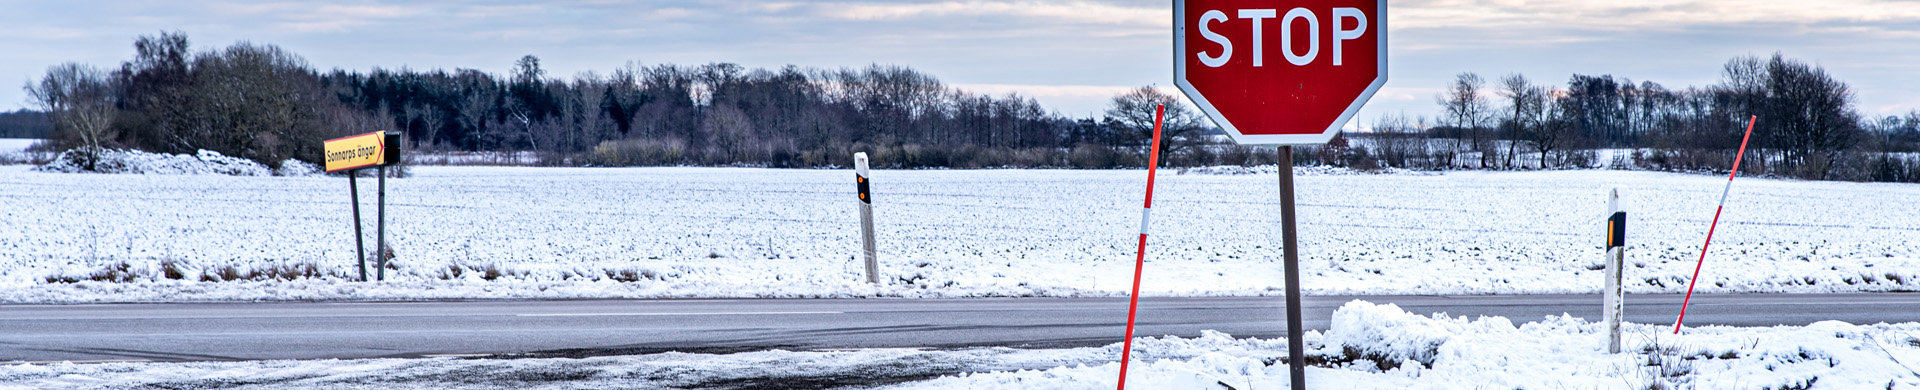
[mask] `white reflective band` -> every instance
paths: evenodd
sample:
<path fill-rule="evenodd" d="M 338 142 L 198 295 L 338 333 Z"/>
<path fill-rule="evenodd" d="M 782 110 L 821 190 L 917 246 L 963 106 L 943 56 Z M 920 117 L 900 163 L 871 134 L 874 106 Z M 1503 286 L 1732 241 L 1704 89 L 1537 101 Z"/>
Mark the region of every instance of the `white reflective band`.
<path fill-rule="evenodd" d="M 1148 234 L 1148 229 L 1150 220 L 1150 216 L 1151 208 L 1143 208 L 1141 220 L 1140 230 L 1140 234 L 1144 235 Z"/>

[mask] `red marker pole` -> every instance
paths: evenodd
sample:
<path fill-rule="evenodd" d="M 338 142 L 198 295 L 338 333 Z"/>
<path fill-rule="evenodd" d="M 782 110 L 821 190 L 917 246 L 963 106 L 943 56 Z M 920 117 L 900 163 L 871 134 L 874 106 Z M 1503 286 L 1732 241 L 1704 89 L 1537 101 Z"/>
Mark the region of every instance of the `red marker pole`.
<path fill-rule="evenodd" d="M 1157 105 L 1149 161 L 1149 172 L 1143 209 L 1136 261 L 1136 269 L 1133 280 L 1126 330 L 1118 382 L 1118 390 L 1124 390 L 1126 381 L 1138 304 L 1140 284 L 1144 265 L 1144 252 L 1146 247 L 1151 207 L 1151 203 L 1160 149 L 1161 129 L 1165 109 L 1164 105 Z"/>
<path fill-rule="evenodd" d="M 1757 120 L 1757 116 L 1751 116 L 1739 150 L 1736 155 L 1736 159 L 1712 221 L 1692 277 L 1689 282 L 1689 288 L 1682 305 L 1673 333 L 1678 334 L 1684 321 L 1686 310 L 1702 267 L 1716 227 L 1733 180 L 1737 176 L 1744 153 L 1754 125 Z"/>

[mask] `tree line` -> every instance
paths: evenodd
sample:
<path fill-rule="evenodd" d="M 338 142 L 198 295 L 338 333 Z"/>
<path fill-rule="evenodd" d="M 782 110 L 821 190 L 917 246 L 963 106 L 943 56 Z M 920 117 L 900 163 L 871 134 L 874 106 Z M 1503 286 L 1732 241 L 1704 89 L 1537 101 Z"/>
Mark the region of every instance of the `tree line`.
<path fill-rule="evenodd" d="M 785 167 L 846 166 L 855 151 L 869 152 L 884 167 L 1072 166 L 1098 168 L 1138 165 L 1130 149 L 1142 148 L 1152 118 L 1068 119 L 1045 109 L 1032 99 L 1014 94 L 996 96 L 972 93 L 946 86 L 933 76 L 902 66 L 875 65 L 862 68 L 814 69 L 789 66 L 778 69 L 748 69 L 735 64 L 624 66 L 608 73 L 584 72 L 568 78 L 551 77 L 531 54 L 518 60 L 505 77 L 470 69 L 424 71 L 376 69 L 366 72 L 312 69 L 301 57 L 274 46 L 241 42 L 220 50 L 194 53 L 184 33 L 172 32 L 135 39 L 136 57 L 109 71 L 74 62 L 53 66 L 40 81 L 26 86 L 30 96 L 53 119 L 53 141 L 68 149 L 134 148 L 174 154 L 206 149 L 275 165 L 286 159 L 316 161 L 322 140 L 365 131 L 394 130 L 404 132 L 413 149 L 425 151 L 534 152 L 542 165 L 739 165 Z M 1181 135 L 1204 127 L 1191 115 L 1179 123 Z M 1158 94 L 1132 98 L 1173 100 Z"/>
<path fill-rule="evenodd" d="M 221 49 L 195 52 L 182 32 L 137 37 L 134 57 L 110 70 L 74 63 L 57 65 L 26 88 L 52 130 L 50 137 L 62 149 L 134 148 L 174 154 L 206 149 L 275 166 L 288 159 L 317 162 L 324 139 L 376 130 L 402 130 L 415 151 L 516 156 L 516 162 L 576 166 L 700 165 L 822 167 L 850 165 L 853 152 L 868 152 L 879 167 L 1135 167 L 1144 165 L 1156 103 L 1169 108 L 1163 161 L 1169 166 L 1273 164 L 1272 151 L 1231 145 L 1212 124 L 1177 97 L 1144 86 L 1116 95 L 1100 117 L 1069 118 L 1047 110 L 1027 96 L 972 94 L 905 66 L 751 69 L 734 64 L 626 66 L 555 78 L 531 55 L 520 58 L 504 76 L 473 70 L 316 70 L 297 55 L 273 46 L 242 42 Z M 1490 83 L 1474 73 L 1460 74 L 1436 100 L 1441 112 L 1433 116 L 1385 115 L 1296 158 L 1302 164 L 1419 169 L 1548 169 L 1612 164 L 1676 171 L 1725 171 L 1748 115 L 1759 115 L 1747 170 L 1763 174 L 1814 179 L 1920 181 L 1920 113 L 1865 119 L 1852 105 L 1852 90 L 1819 67 L 1776 56 L 1733 58 L 1716 85 L 1678 89 L 1611 76 L 1573 75 L 1564 86 L 1543 85 L 1516 73 Z M 1616 151 L 1610 161 L 1598 161 L 1602 150 Z"/>
<path fill-rule="evenodd" d="M 6 112 L 0 112 L 0 138 L 26 138 L 35 139 L 46 138 L 52 131 L 53 127 L 45 112 L 23 109 Z"/>
<path fill-rule="evenodd" d="M 1722 67 L 1722 80 L 1712 86 L 1671 89 L 1650 81 L 1576 74 L 1562 87 L 1539 84 L 1519 74 L 1506 75 L 1492 85 L 1475 73 L 1460 73 L 1435 100 L 1441 112 L 1432 118 L 1389 115 L 1374 122 L 1360 160 L 1336 161 L 1332 163 L 1435 169 L 1528 169 L 1612 165 L 1676 171 L 1729 171 L 1749 119 L 1757 117 L 1743 171 L 1765 175 L 1821 180 L 1889 181 L 1920 182 L 1920 110 L 1901 116 L 1865 118 L 1854 108 L 1851 87 L 1817 67 L 1776 54 L 1768 58 L 1749 56 L 1732 59 Z M 1595 161 L 1600 150 L 1614 150 L 1612 161 Z"/>

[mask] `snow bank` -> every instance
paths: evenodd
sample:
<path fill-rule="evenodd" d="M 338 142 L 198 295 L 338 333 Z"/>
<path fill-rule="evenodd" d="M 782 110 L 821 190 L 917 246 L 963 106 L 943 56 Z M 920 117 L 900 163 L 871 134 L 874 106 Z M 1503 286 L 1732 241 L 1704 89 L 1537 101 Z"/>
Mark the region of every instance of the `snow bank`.
<path fill-rule="evenodd" d="M 312 176 L 320 173 L 316 166 L 293 159 L 283 160 L 281 169 L 275 170 L 247 159 L 227 156 L 211 150 L 199 150 L 195 155 L 180 155 L 148 152 L 128 149 L 106 149 L 100 153 L 94 169 L 90 171 L 85 168 L 84 155 L 75 150 L 60 153 L 53 161 L 34 170 L 42 172 L 78 173 L 82 172 L 169 175 L 285 176 Z"/>
<path fill-rule="evenodd" d="M 1309 351 L 1308 384 L 1315 388 L 1360 389 L 1460 389 L 1517 388 L 1639 389 L 1656 388 L 1748 389 L 1821 388 L 1843 389 L 1920 388 L 1920 348 L 1920 323 L 1858 325 L 1826 321 L 1803 327 L 1742 328 L 1720 327 L 1692 328 L 1678 336 L 1665 334 L 1665 325 L 1626 324 L 1629 336 L 1622 354 L 1606 354 L 1602 325 L 1568 317 L 1551 317 L 1516 327 L 1509 319 L 1494 316 L 1475 320 L 1410 314 L 1393 306 L 1355 301 L 1339 309 L 1327 334 L 1307 333 Z M 1274 340 L 1269 349 L 1225 349 L 1188 358 L 1141 358 L 1129 369 L 1129 385 L 1157 389 L 1285 389 L 1290 381 L 1283 340 Z M 904 389 L 987 388 L 1060 389 L 1106 389 L 1114 386 L 1118 363 L 1082 364 L 1047 369 L 966 374 L 895 386 Z M 1162 339 L 1159 345 L 1138 344 L 1139 354 L 1171 344 L 1210 344 L 1202 340 Z"/>
<path fill-rule="evenodd" d="M 321 167 L 295 159 L 286 159 L 281 162 L 279 168 L 274 171 L 274 176 L 315 176 L 323 173 Z"/>
<path fill-rule="evenodd" d="M 1470 327 L 1479 324 L 1452 320 L 1437 314 L 1431 318 L 1413 316 L 1391 304 L 1378 306 L 1357 301 L 1348 304 L 1335 312 L 1324 342 L 1342 347 L 1341 352 L 1348 356 L 1395 364 L 1410 360 L 1426 365 L 1432 365 L 1440 348 L 1456 334 L 1463 333 Z M 1493 328 L 1511 329 L 1513 325 L 1495 323 L 1490 320 L 1486 325 Z"/>
<path fill-rule="evenodd" d="M 1691 328 L 1678 336 L 1666 334 L 1666 325 L 1627 324 L 1623 354 L 1605 354 L 1603 325 L 1566 317 L 1547 317 L 1517 326 L 1505 317 L 1471 319 L 1411 314 L 1396 307 L 1356 301 L 1339 308 L 1328 333 L 1307 332 L 1309 386 L 1333 389 L 1651 389 L 1920 389 L 1920 323 L 1856 325 L 1828 321 L 1803 327 L 1732 328 L 1718 327 Z M 679 353 L 581 358 L 447 358 L 169 363 L 37 364 L 0 365 L 0 388 L 216 388 L 234 386 L 281 388 L 432 388 L 490 386 L 519 389 L 568 388 L 749 388 L 766 387 L 940 389 L 1114 389 L 1121 343 L 1099 347 L 1064 349 L 977 348 L 929 350 L 904 348 L 821 351 L 763 351 L 726 354 Z M 1285 339 L 1239 339 L 1212 331 L 1198 338 L 1150 337 L 1136 339 L 1128 384 L 1139 389 L 1280 389 L 1289 386 Z M 1367 356 L 1405 359 L 1383 362 Z M 1388 340 L 1407 340 L 1412 348 Z"/>

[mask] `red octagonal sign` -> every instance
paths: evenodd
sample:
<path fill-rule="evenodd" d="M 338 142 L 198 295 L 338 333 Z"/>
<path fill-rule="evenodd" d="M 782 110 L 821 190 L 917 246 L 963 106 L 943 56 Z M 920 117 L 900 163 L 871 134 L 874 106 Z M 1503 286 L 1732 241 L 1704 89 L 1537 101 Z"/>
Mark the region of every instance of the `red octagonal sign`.
<path fill-rule="evenodd" d="M 1386 0 L 1175 0 L 1175 82 L 1190 99 L 1239 144 L 1319 144 L 1327 142 L 1387 80 Z"/>

